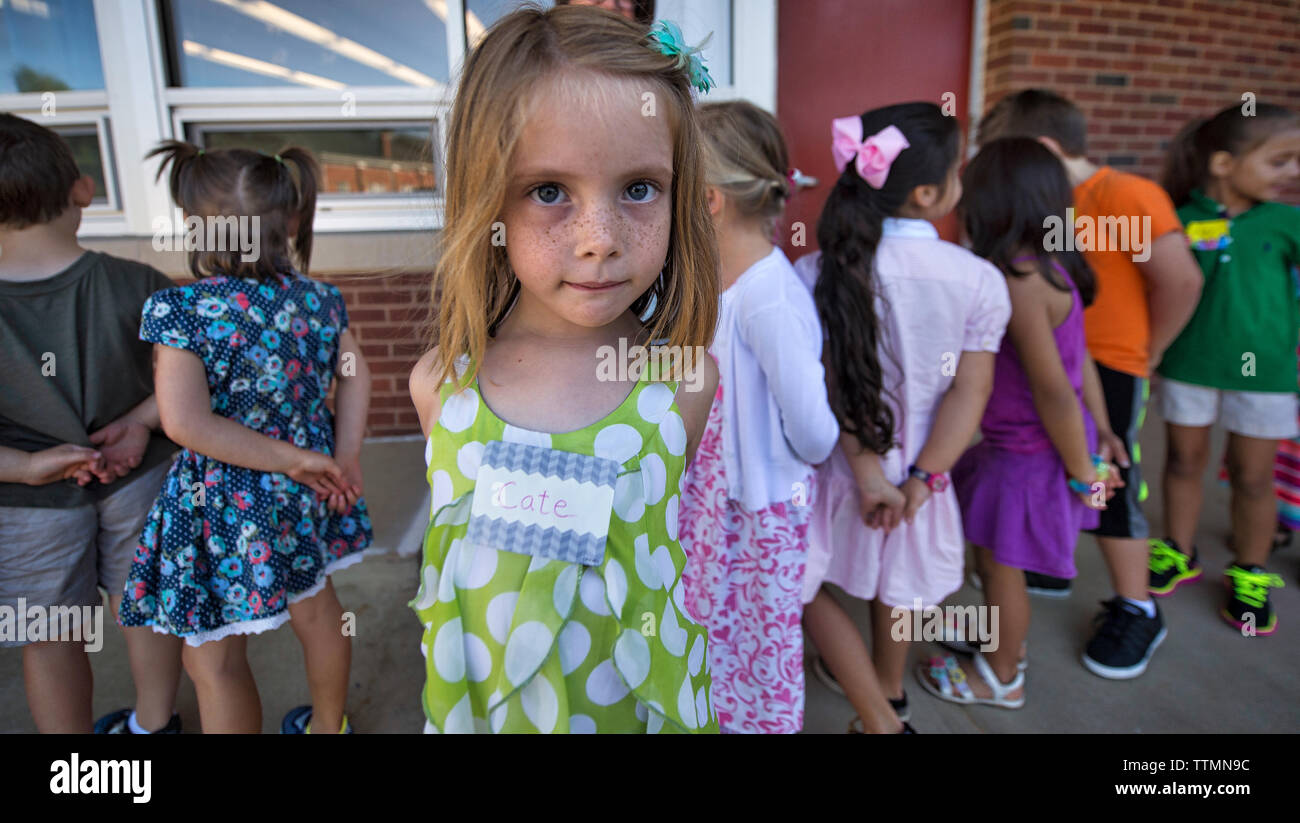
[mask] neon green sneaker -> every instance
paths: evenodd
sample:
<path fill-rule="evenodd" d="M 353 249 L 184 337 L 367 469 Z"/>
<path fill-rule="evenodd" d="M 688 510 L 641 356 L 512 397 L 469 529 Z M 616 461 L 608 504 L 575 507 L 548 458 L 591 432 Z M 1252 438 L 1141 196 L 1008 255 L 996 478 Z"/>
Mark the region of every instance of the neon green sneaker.
<path fill-rule="evenodd" d="M 1191 555 L 1183 553 L 1176 542 L 1170 538 L 1149 540 L 1149 590 L 1153 595 L 1163 597 L 1172 594 L 1177 587 L 1184 583 L 1192 582 L 1200 578 L 1203 573 L 1197 562 L 1197 554 L 1194 546 Z"/>
<path fill-rule="evenodd" d="M 1224 572 L 1225 584 L 1228 588 L 1227 602 L 1221 613 L 1225 621 L 1242 632 L 1243 636 L 1270 635 L 1277 629 L 1277 615 L 1273 612 L 1269 598 L 1268 588 L 1280 588 L 1285 585 L 1279 575 L 1268 573 L 1260 566 L 1243 566 L 1233 563 Z"/>

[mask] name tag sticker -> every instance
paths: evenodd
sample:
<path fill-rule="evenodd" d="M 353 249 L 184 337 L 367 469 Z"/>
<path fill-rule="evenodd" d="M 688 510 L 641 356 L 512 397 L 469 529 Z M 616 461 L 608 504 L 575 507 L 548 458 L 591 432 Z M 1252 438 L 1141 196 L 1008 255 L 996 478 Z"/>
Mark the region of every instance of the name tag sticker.
<path fill-rule="evenodd" d="M 1197 250 L 1213 250 L 1225 248 L 1231 243 L 1230 228 L 1229 220 L 1224 219 L 1189 222 L 1185 228 L 1185 233 L 1191 247 Z"/>
<path fill-rule="evenodd" d="M 525 444 L 493 441 L 486 444 L 477 476 L 466 540 L 516 553 L 595 566 L 602 562 L 612 511 L 615 483 L 621 465 L 615 460 Z"/>

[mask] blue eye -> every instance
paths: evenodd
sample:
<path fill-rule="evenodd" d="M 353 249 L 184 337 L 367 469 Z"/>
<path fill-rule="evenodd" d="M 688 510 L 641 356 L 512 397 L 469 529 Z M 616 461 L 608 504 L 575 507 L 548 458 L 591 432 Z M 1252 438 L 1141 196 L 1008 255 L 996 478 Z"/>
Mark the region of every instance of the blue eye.
<path fill-rule="evenodd" d="M 562 194 L 558 186 L 551 184 L 542 184 L 531 190 L 530 193 L 536 201 L 549 205 L 558 202 Z"/>
<path fill-rule="evenodd" d="M 656 185 L 648 181 L 639 181 L 628 186 L 626 190 L 631 200 L 640 203 L 652 202 L 655 198 L 653 197 L 659 192 Z"/>

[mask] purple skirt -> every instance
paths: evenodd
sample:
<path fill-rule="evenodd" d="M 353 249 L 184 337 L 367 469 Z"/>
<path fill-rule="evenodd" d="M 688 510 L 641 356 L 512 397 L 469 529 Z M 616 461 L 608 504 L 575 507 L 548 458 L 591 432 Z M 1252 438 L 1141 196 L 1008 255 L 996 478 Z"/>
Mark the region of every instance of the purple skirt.
<path fill-rule="evenodd" d="M 961 511 L 966 540 L 991 551 L 999 564 L 1061 578 L 1075 578 L 1074 551 L 1081 530 L 1095 528 L 1099 521 L 1098 512 L 1088 508 L 1069 488 L 1065 467 L 1052 446 L 1033 452 L 1014 452 L 982 441 L 964 453 L 950 473 Z M 1096 448 L 1092 425 L 1087 425 L 1090 448 Z"/>

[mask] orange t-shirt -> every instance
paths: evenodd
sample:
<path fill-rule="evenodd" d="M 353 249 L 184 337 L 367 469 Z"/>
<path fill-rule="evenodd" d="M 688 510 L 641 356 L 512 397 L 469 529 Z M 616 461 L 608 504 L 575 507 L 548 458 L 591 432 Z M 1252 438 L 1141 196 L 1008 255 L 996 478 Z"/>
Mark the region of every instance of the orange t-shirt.
<path fill-rule="evenodd" d="M 1093 241 L 1086 248 L 1083 255 L 1097 277 L 1096 300 L 1084 311 L 1086 345 L 1095 361 L 1112 369 L 1139 377 L 1147 377 L 1149 367 L 1150 319 L 1145 280 L 1134 258 L 1137 240 L 1130 240 L 1128 249 L 1114 249 L 1106 239 L 1112 236 L 1108 228 L 1117 217 L 1142 235 L 1141 240 L 1146 253 L 1157 238 L 1182 228 L 1173 204 L 1164 189 L 1148 179 L 1102 166 L 1089 178 L 1074 188 L 1077 233 L 1081 232 L 1080 219 L 1091 218 Z M 1149 233 L 1142 218 L 1150 216 Z M 1080 233 L 1080 248 L 1085 246 Z"/>

